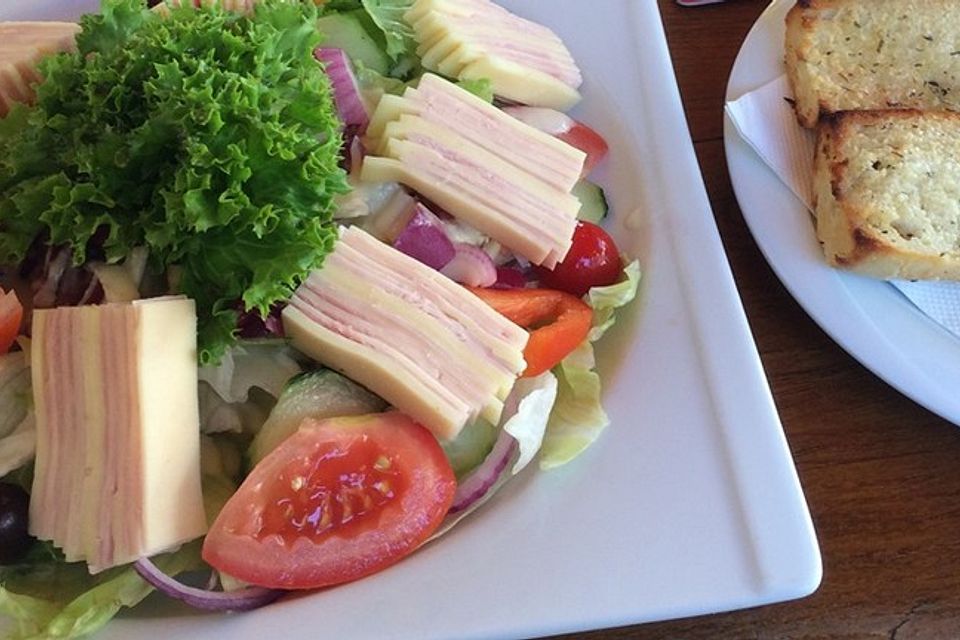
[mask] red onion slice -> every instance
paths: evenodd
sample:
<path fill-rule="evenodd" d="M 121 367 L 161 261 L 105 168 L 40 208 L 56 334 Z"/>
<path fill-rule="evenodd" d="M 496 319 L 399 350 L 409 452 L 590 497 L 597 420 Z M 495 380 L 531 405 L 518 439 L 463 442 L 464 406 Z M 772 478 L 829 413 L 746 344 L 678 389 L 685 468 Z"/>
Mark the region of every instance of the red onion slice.
<path fill-rule="evenodd" d="M 274 601 L 284 594 L 284 591 L 259 587 L 247 587 L 233 592 L 211 591 L 185 585 L 166 574 L 147 558 L 141 558 L 134 563 L 134 568 L 140 576 L 159 591 L 196 608 L 214 611 L 243 611 L 261 607 Z"/>
<path fill-rule="evenodd" d="M 316 59 L 324 63 L 324 69 L 331 82 L 335 101 L 339 114 L 345 125 L 358 127 L 364 130 L 369 122 L 369 115 L 359 90 L 359 86 L 346 54 L 342 49 L 329 47 L 317 47 L 314 52 Z"/>
<path fill-rule="evenodd" d="M 492 449 L 481 464 L 477 467 L 460 482 L 454 495 L 453 501 L 448 513 L 453 514 L 464 510 L 485 496 L 503 475 L 507 472 L 518 446 L 516 439 L 502 429 Z"/>
<path fill-rule="evenodd" d="M 439 218 L 421 203 L 417 203 L 412 216 L 406 226 L 400 233 L 392 245 L 400 251 L 435 269 L 439 270 L 453 260 L 457 252 L 453 244 L 447 235 Z"/>
<path fill-rule="evenodd" d="M 502 289 L 514 289 L 526 287 L 527 281 L 522 271 L 514 267 L 502 266 L 496 267 L 496 281 L 491 288 Z"/>
<path fill-rule="evenodd" d="M 488 287 L 494 284 L 497 280 L 497 269 L 489 255 L 478 247 L 464 243 L 455 243 L 455 256 L 439 271 L 455 281 L 469 286 Z"/>

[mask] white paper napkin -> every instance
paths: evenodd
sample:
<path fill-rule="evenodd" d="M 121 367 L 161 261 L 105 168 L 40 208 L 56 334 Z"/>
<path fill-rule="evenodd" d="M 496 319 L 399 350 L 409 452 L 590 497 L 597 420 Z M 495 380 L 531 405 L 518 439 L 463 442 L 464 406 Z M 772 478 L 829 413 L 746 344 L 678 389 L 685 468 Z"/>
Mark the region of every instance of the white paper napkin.
<path fill-rule="evenodd" d="M 799 127 L 789 101 L 791 94 L 785 75 L 726 104 L 726 112 L 740 135 L 774 171 L 808 209 L 812 210 L 812 190 L 815 137 L 813 132 Z M 924 313 L 956 336 L 960 338 L 960 283 L 948 282 L 894 280 L 889 282 Z"/>

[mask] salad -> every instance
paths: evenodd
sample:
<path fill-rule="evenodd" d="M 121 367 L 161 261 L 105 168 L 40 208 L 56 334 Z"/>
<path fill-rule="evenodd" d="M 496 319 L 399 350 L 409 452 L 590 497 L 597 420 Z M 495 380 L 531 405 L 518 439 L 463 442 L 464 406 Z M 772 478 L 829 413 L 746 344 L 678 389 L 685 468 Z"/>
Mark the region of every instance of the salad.
<path fill-rule="evenodd" d="M 77 637 L 91 633 L 156 589 L 202 610 L 237 611 L 266 605 L 289 591 L 340 585 L 383 570 L 458 524 L 534 460 L 545 470 L 567 463 L 587 448 L 607 425 L 592 348 L 636 294 L 640 273 L 600 225 L 608 213 L 602 188 L 588 178 L 608 149 L 600 134 L 564 113 L 579 100 L 580 71 L 558 36 L 485 0 L 382 0 L 166 2 L 148 9 L 140 0 L 103 0 L 101 11 L 74 24 L 0 24 L 28 45 L 10 48 L 20 84 L 0 84 L 0 392 L 0 611 L 13 621 L 15 637 Z"/>

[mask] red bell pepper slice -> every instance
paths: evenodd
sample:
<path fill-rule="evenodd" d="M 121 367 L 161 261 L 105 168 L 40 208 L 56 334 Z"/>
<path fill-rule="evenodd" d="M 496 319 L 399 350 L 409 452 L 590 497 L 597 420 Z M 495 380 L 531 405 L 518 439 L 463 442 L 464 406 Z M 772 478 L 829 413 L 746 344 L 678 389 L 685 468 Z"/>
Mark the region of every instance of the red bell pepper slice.
<path fill-rule="evenodd" d="M 524 351 L 527 367 L 520 377 L 533 377 L 550 369 L 556 365 L 586 339 L 592 323 L 593 312 L 590 306 L 574 295 L 551 289 L 504 289 L 470 288 L 473 292 L 499 313 L 530 332 L 530 337 Z"/>

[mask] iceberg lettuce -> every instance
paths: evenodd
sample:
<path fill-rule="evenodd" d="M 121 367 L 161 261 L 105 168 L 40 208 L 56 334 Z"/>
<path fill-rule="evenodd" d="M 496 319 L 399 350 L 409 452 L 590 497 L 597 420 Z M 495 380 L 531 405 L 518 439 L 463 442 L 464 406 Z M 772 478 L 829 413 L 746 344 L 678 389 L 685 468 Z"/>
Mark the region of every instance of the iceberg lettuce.
<path fill-rule="evenodd" d="M 639 261 L 634 260 L 624 268 L 622 280 L 612 285 L 591 288 L 586 297 L 594 311 L 593 326 L 586 340 L 554 369 L 559 382 L 557 397 L 547 425 L 540 456 L 540 468 L 548 469 L 563 465 L 575 458 L 596 440 L 609 423 L 609 419 L 601 404 L 601 380 L 595 369 L 593 342 L 600 338 L 614 323 L 616 310 L 635 299 L 640 279 Z"/>
<path fill-rule="evenodd" d="M 123 608 L 136 605 L 152 592 L 153 588 L 141 578 L 130 565 L 90 577 L 81 563 L 66 564 L 51 551 L 45 565 L 41 560 L 38 566 L 29 566 L 25 572 L 22 567 L 0 568 L 0 615 L 5 615 L 13 620 L 15 626 L 9 640 L 38 640 L 50 638 L 78 638 L 92 633 L 103 627 Z M 156 564 L 171 576 L 202 567 L 199 541 L 181 547 L 178 551 L 155 558 Z"/>
<path fill-rule="evenodd" d="M 511 398 L 519 398 L 512 401 L 517 403 L 516 409 L 505 407 L 504 411 L 513 413 L 503 425 L 503 429 L 517 441 L 519 446 L 519 455 L 510 473 L 517 474 L 530 462 L 541 448 L 549 417 L 557 397 L 558 383 L 556 376 L 548 371 L 536 377 L 518 379 L 507 402 L 511 404 Z"/>
<path fill-rule="evenodd" d="M 35 456 L 36 439 L 33 415 L 30 409 L 30 371 L 24 351 L 17 351 L 0 356 L 0 478 L 30 461 Z"/>

